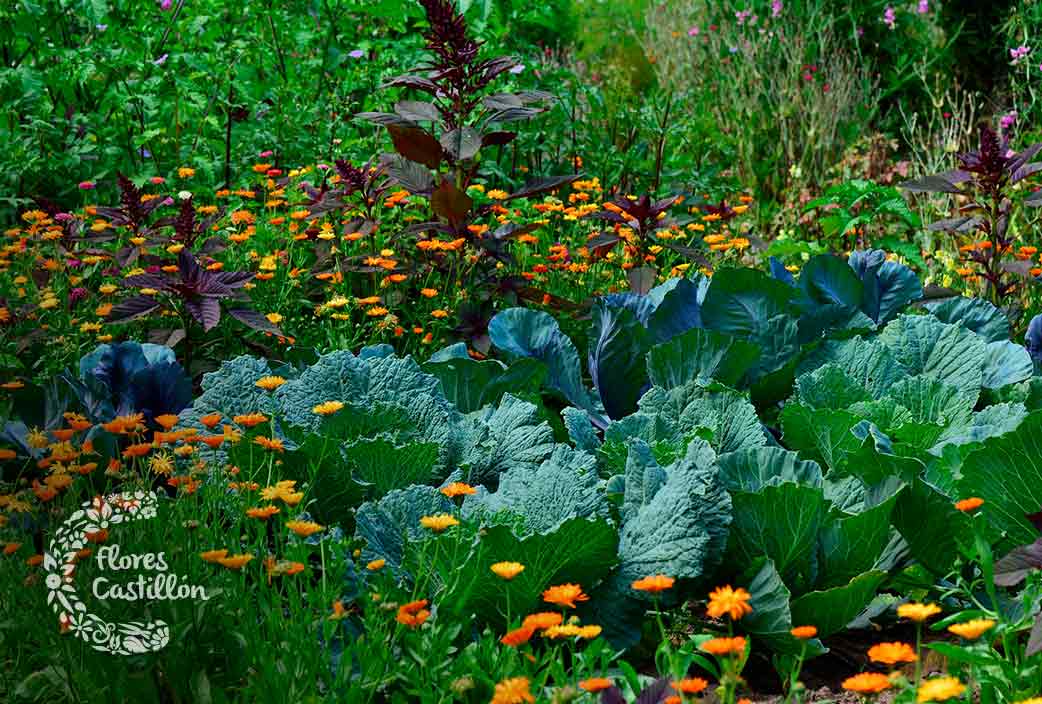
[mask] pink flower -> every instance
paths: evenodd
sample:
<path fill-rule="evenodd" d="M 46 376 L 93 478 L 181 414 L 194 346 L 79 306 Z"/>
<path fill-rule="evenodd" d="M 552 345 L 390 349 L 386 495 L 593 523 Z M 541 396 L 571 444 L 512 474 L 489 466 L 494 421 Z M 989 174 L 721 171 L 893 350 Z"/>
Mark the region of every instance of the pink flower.
<path fill-rule="evenodd" d="M 696 26 L 695 27 L 691 27 L 688 31 L 688 36 L 695 37 L 693 36 L 698 36 L 700 33 L 700 28 Z"/>
<path fill-rule="evenodd" d="M 160 4 L 160 8 L 162 11 L 166 11 L 170 10 L 173 4 L 173 0 L 161 0 Z"/>
<path fill-rule="evenodd" d="M 265 150 L 259 153 L 259 157 L 261 158 L 265 158 L 269 157 L 273 155 L 273 150 L 268 149 L 270 150 Z"/>
<path fill-rule="evenodd" d="M 888 5 L 885 9 L 883 17 L 883 22 L 887 25 L 890 30 L 894 30 L 896 23 L 896 14 L 892 6 Z"/>
<path fill-rule="evenodd" d="M 149 179 L 151 183 L 155 185 L 159 185 L 165 183 L 164 177 L 158 176 L 154 176 Z"/>
<path fill-rule="evenodd" d="M 925 14 L 929 13 L 929 0 L 919 0 L 917 8 L 917 12 L 920 14 Z"/>
<path fill-rule="evenodd" d="M 1024 45 L 1019 46 L 1019 47 L 1009 50 L 1010 56 L 1013 64 L 1017 64 L 1031 51 L 1030 47 Z"/>
<path fill-rule="evenodd" d="M 93 190 L 96 188 L 96 184 L 91 181 L 83 181 L 78 184 L 78 188 L 81 190 Z"/>
<path fill-rule="evenodd" d="M 1010 112 L 1002 116 L 1000 120 L 1000 126 L 1003 131 L 1008 131 L 1013 126 L 1017 119 L 1018 115 L 1017 111 L 1010 111 Z"/>
<path fill-rule="evenodd" d="M 780 16 L 783 8 L 783 3 L 779 0 L 772 0 L 771 7 L 771 14 L 772 18 L 776 18 Z"/>

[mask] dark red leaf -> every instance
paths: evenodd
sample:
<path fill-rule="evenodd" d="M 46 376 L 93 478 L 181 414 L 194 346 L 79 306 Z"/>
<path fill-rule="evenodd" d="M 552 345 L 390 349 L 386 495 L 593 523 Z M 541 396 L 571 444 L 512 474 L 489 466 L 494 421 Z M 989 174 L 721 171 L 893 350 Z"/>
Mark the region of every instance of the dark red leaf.
<path fill-rule="evenodd" d="M 646 295 L 654 285 L 657 274 L 657 272 L 654 268 L 646 267 L 639 267 L 631 269 L 627 273 L 627 278 L 630 284 L 631 290 L 639 295 Z"/>
<path fill-rule="evenodd" d="M 448 220 L 455 228 L 469 212 L 473 204 L 473 200 L 464 192 L 460 190 L 448 179 L 444 179 L 439 187 L 432 192 L 431 199 L 431 205 L 434 213 Z"/>
<path fill-rule="evenodd" d="M 228 314 L 253 329 L 263 332 L 269 333 L 280 336 L 284 335 L 280 328 L 269 321 L 266 316 L 254 310 L 243 308 L 231 308 L 227 310 Z"/>
<path fill-rule="evenodd" d="M 443 157 L 442 145 L 431 135 L 418 127 L 402 125 L 388 124 L 386 127 L 391 136 L 396 151 L 407 159 L 427 166 L 432 169 L 437 169 Z"/>
<path fill-rule="evenodd" d="M 994 580 L 996 585 L 1007 587 L 1015 586 L 1023 581 L 1029 573 L 1042 568 L 1042 538 L 1034 543 L 1018 547 L 996 562 L 994 566 L 995 575 Z"/>
<path fill-rule="evenodd" d="M 518 191 L 508 196 L 507 201 L 520 198 L 526 198 L 546 193 L 562 187 L 571 183 L 579 179 L 582 174 L 572 174 L 574 175 L 557 176 L 549 177 L 532 181 L 528 183 Z"/>
<path fill-rule="evenodd" d="M 221 313 L 220 305 L 217 299 L 205 297 L 198 297 L 185 301 L 185 306 L 190 315 L 204 328 L 204 331 L 208 331 L 215 327 L 219 322 Z"/>
<path fill-rule="evenodd" d="M 155 299 L 149 296 L 134 296 L 123 301 L 112 308 L 106 319 L 111 323 L 125 322 L 145 316 L 160 308 L 161 303 Z"/>

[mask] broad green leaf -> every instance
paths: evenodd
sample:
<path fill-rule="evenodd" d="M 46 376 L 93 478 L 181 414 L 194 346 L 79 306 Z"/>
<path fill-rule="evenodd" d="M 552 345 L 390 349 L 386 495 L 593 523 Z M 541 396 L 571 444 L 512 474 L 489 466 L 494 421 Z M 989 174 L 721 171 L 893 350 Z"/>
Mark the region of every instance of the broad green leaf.
<path fill-rule="evenodd" d="M 872 569 L 890 539 L 890 518 L 898 496 L 893 496 L 886 501 L 858 514 L 842 516 L 832 515 L 821 533 L 820 540 L 819 576 L 816 585 L 820 590 L 841 586 L 858 576 Z"/>
<path fill-rule="evenodd" d="M 831 469 L 840 465 L 847 454 L 857 450 L 862 443 L 850 431 L 861 419 L 849 411 L 824 409 L 814 410 L 798 404 L 787 404 L 782 412 L 780 419 L 784 442 L 787 447 L 798 451 L 801 457 L 816 462 L 823 467 Z"/>
<path fill-rule="evenodd" d="M 1037 537 L 1037 531 L 1026 517 L 1042 509 L 1042 412 L 1034 412 L 1027 416 L 1016 431 L 986 440 L 980 448 L 970 453 L 963 463 L 961 479 L 958 483 L 959 498 L 975 496 L 985 500 L 984 516 L 995 530 L 1005 532 L 1009 540 L 1019 544 L 1031 542 Z"/>
<path fill-rule="evenodd" d="M 787 483 L 775 486 L 765 486 L 756 493 L 732 492 L 734 518 L 728 551 L 739 564 L 749 564 L 758 557 L 765 556 L 773 562 L 786 583 L 798 591 L 803 591 L 815 582 L 817 536 L 825 523 L 827 512 L 827 504 L 822 488 Z"/>
<path fill-rule="evenodd" d="M 630 414 L 636 410 L 638 400 L 647 381 L 648 374 L 644 358 L 652 343 L 652 336 L 640 323 L 632 311 L 624 307 L 614 308 L 600 300 L 593 308 L 590 335 L 589 368 L 594 386 L 597 390 L 609 418 L 618 419 Z"/>
<path fill-rule="evenodd" d="M 438 445 L 434 443 L 413 443 L 403 446 L 396 446 L 384 439 L 361 439 L 343 448 L 343 457 L 350 468 L 354 480 L 369 487 L 370 493 L 378 497 L 396 489 L 403 489 L 414 484 L 433 484 L 441 478 L 436 471 L 438 459 Z"/>
<path fill-rule="evenodd" d="M 377 501 L 364 503 L 358 510 L 356 516 L 356 538 L 364 541 L 361 558 L 363 562 L 384 558 L 389 567 L 396 570 L 401 567 L 408 546 L 415 545 L 430 537 L 430 533 L 420 526 L 422 516 L 453 512 L 453 504 L 434 487 L 422 486 L 413 486 L 406 489 L 393 491 Z"/>
<path fill-rule="evenodd" d="M 870 401 L 873 397 L 859 382 L 847 374 L 841 366 L 835 363 L 829 363 L 801 376 L 796 380 L 796 400 L 801 404 L 812 409 L 844 409 L 856 403 Z"/>
<path fill-rule="evenodd" d="M 958 323 L 977 334 L 987 342 L 1006 341 L 1010 336 L 1010 326 L 1007 316 L 991 303 L 983 299 L 956 296 L 937 303 L 926 305 L 927 309 L 936 317 L 944 323 Z"/>
<path fill-rule="evenodd" d="M 770 319 L 789 312 L 791 300 L 795 293 L 794 289 L 754 269 L 725 269 L 717 270 L 713 276 L 702 305 L 702 319 L 705 327 L 724 333 L 745 337 L 751 336 L 763 330 Z"/>
<path fill-rule="evenodd" d="M 812 625 L 817 626 L 819 637 L 826 637 L 841 631 L 863 611 L 876 595 L 876 591 L 885 579 L 886 573 L 879 571 L 869 571 L 855 577 L 848 583 L 831 588 L 807 593 L 793 600 L 791 604 L 792 621 L 794 625 Z"/>
<path fill-rule="evenodd" d="M 795 452 L 791 452 L 779 447 L 761 447 L 747 449 L 722 455 L 717 459 L 721 479 L 729 491 L 736 492 L 755 493 L 765 486 L 774 486 L 785 483 L 794 483 L 807 486 L 818 487 L 822 486 L 822 474 L 820 466 L 816 462 L 800 460 Z"/>
<path fill-rule="evenodd" d="M 983 379 L 982 384 L 985 388 L 997 389 L 1007 385 L 1021 382 L 1030 378 L 1034 371 L 1033 361 L 1027 350 L 1022 346 L 1009 341 L 995 341 L 987 344 L 983 368 Z"/>
<path fill-rule="evenodd" d="M 805 642 L 798 640 L 791 635 L 792 628 L 797 625 L 814 625 L 810 623 L 794 623 L 790 603 L 790 592 L 771 560 L 762 558 L 752 563 L 748 572 L 750 576 L 747 588 L 750 594 L 751 613 L 741 620 L 742 629 L 754 637 L 754 642 L 762 642 L 772 651 L 797 656 L 805 646 L 808 657 L 814 657 L 826 651 L 817 638 Z"/>
<path fill-rule="evenodd" d="M 707 381 L 711 379 L 730 386 L 737 386 L 742 377 L 755 363 L 760 353 L 757 346 L 724 334 L 698 328 L 694 328 L 666 342 L 652 347 L 647 356 L 647 370 L 652 384 L 668 390 L 697 379 Z"/>
<path fill-rule="evenodd" d="M 953 507 L 953 499 L 944 495 L 922 480 L 916 480 L 899 497 L 892 516 L 892 522 L 907 543 L 911 554 L 917 561 L 936 574 L 945 574 L 960 554 L 960 545 L 966 543 L 966 533 L 970 528 L 967 517 Z"/>
<path fill-rule="evenodd" d="M 884 329 L 878 339 L 891 350 L 910 375 L 923 375 L 935 378 L 954 387 L 967 398 L 976 398 L 984 379 L 982 370 L 986 357 L 986 343 L 978 336 L 960 325 L 944 324 L 932 316 L 915 316 L 901 315 Z"/>

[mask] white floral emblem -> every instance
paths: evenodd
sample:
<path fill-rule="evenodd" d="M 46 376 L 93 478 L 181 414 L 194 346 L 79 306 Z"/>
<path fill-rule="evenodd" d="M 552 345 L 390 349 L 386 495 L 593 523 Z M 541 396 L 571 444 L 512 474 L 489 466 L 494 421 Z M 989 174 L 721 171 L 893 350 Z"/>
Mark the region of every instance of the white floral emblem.
<path fill-rule="evenodd" d="M 157 515 L 157 496 L 150 492 L 140 491 L 95 498 L 86 502 L 63 523 L 56 533 L 44 558 L 43 566 L 47 573 L 45 584 L 48 590 L 47 601 L 58 615 L 60 624 L 97 650 L 120 655 L 136 654 L 160 650 L 168 644 L 170 636 L 168 624 L 159 620 L 152 622 L 111 623 L 88 612 L 86 606 L 78 597 L 74 581 L 77 553 L 85 548 L 87 535 L 106 530 L 111 526 L 138 520 L 150 519 Z"/>

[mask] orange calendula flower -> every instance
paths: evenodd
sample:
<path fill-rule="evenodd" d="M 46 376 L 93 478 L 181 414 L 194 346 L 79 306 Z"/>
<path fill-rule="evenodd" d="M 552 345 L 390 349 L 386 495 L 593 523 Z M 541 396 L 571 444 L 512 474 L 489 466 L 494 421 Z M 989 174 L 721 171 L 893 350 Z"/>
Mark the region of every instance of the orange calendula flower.
<path fill-rule="evenodd" d="M 459 525 L 460 521 L 450 514 L 437 514 L 435 515 L 425 516 L 421 517 L 420 522 L 421 526 L 436 533 L 442 533 L 450 527 Z"/>
<path fill-rule="evenodd" d="M 603 628 L 598 625 L 587 625 L 579 628 L 577 635 L 581 638 L 588 640 L 591 640 L 601 635 Z"/>
<path fill-rule="evenodd" d="M 252 427 L 268 421 L 268 417 L 261 413 L 252 413 L 250 414 L 238 415 L 233 417 L 233 422 L 243 427 Z"/>
<path fill-rule="evenodd" d="M 911 603 L 898 605 L 897 612 L 898 616 L 902 618 L 907 618 L 916 622 L 921 623 L 933 616 L 941 613 L 940 607 L 935 604 Z"/>
<path fill-rule="evenodd" d="M 43 563 L 45 557 L 41 554 L 36 554 L 26 559 L 26 565 L 33 567 L 38 566 Z"/>
<path fill-rule="evenodd" d="M 385 559 L 379 559 L 373 560 L 367 563 L 366 569 L 370 571 L 377 571 L 383 568 L 386 563 Z"/>
<path fill-rule="evenodd" d="M 289 521 L 284 525 L 299 537 L 305 538 L 316 533 L 325 530 L 324 526 L 317 523 L 306 521 Z"/>
<path fill-rule="evenodd" d="M 697 694 L 707 689 L 709 683 L 705 679 L 697 678 L 688 678 L 681 680 L 672 682 L 671 687 L 676 691 L 683 694 Z"/>
<path fill-rule="evenodd" d="M 523 627 L 529 627 L 535 630 L 544 630 L 560 624 L 564 621 L 562 614 L 554 612 L 538 612 L 526 616 L 523 622 Z"/>
<path fill-rule="evenodd" d="M 655 575 L 642 578 L 633 582 L 631 585 L 634 590 L 655 593 L 664 591 L 672 588 L 675 582 L 675 578 L 664 575 Z"/>
<path fill-rule="evenodd" d="M 217 426 L 221 421 L 223 417 L 220 413 L 211 413 L 201 417 L 199 420 L 207 428 L 211 429 Z"/>
<path fill-rule="evenodd" d="M 571 583 L 567 583 L 562 585 L 552 586 L 543 592 L 542 597 L 545 602 L 570 608 L 576 608 L 576 602 L 582 602 L 590 600 L 588 596 L 584 594 L 580 585 Z"/>
<path fill-rule="evenodd" d="M 889 679 L 886 675 L 878 673 L 866 672 L 845 679 L 842 683 L 842 688 L 846 690 L 865 695 L 878 693 L 890 688 L 891 684 Z"/>
<path fill-rule="evenodd" d="M 329 616 L 329 620 L 339 621 L 348 616 L 348 611 L 340 600 L 333 601 L 332 608 L 333 613 Z"/>
<path fill-rule="evenodd" d="M 17 453 L 13 450 L 9 448 L 2 448 L 0 451 L 0 461 L 5 461 L 14 459 L 17 457 Z"/>
<path fill-rule="evenodd" d="M 453 482 L 446 486 L 441 488 L 440 492 L 448 498 L 453 498 L 459 496 L 472 495 L 477 493 L 477 489 L 471 485 L 461 482 Z"/>
<path fill-rule="evenodd" d="M 901 642 L 885 642 L 872 646 L 868 651 L 868 656 L 872 661 L 889 665 L 894 665 L 900 663 L 908 663 L 915 662 L 918 658 L 913 648 L 908 644 Z"/>
<path fill-rule="evenodd" d="M 569 623 L 550 627 L 543 631 L 543 636 L 551 639 L 576 637 L 580 635 L 580 627 L 575 624 Z"/>
<path fill-rule="evenodd" d="M 430 611 L 425 608 L 428 604 L 428 600 L 424 599 L 408 603 L 399 607 L 396 618 L 399 623 L 414 628 L 421 626 L 430 616 Z"/>
<path fill-rule="evenodd" d="M 700 649 L 711 654 L 719 656 L 729 655 L 733 654 L 736 655 L 744 653 L 746 646 L 746 639 L 740 636 L 731 638 L 726 637 L 714 638 L 707 641 L 701 644 Z"/>
<path fill-rule="evenodd" d="M 579 687 L 585 691 L 592 693 L 600 692 L 611 687 L 613 683 L 610 679 L 602 677 L 596 677 L 583 680 L 578 683 Z"/>
<path fill-rule="evenodd" d="M 490 570 L 495 574 L 502 579 L 509 581 L 513 579 L 521 573 L 526 568 L 523 564 L 516 562 L 498 562 L 491 565 Z"/>
<path fill-rule="evenodd" d="M 122 453 L 123 457 L 131 458 L 132 457 L 141 457 L 149 453 L 153 446 L 151 443 L 138 443 L 126 447 Z"/>
<path fill-rule="evenodd" d="M 956 502 L 954 507 L 958 510 L 965 513 L 970 513 L 981 507 L 984 503 L 983 499 L 976 497 L 970 497 Z"/>
<path fill-rule="evenodd" d="M 516 677 L 503 680 L 495 685 L 493 697 L 490 704 L 511 704 L 534 703 L 535 699 L 530 692 L 530 683 L 527 677 Z"/>
<path fill-rule="evenodd" d="M 271 516 L 279 513 L 280 509 L 271 504 L 267 506 L 247 509 L 246 514 L 250 517 L 262 520 L 266 520 Z"/>
<path fill-rule="evenodd" d="M 744 588 L 733 589 L 729 584 L 714 590 L 709 596 L 709 604 L 707 610 L 708 615 L 713 618 L 721 618 L 726 614 L 733 620 L 737 620 L 753 611 L 748 602 L 751 596 Z"/>
<path fill-rule="evenodd" d="M 212 550 L 201 553 L 200 556 L 204 561 L 211 563 L 216 563 L 221 559 L 227 557 L 228 551 L 225 549 L 220 549 L 218 550 Z"/>
<path fill-rule="evenodd" d="M 976 640 L 996 625 L 996 621 L 989 619 L 974 619 L 964 622 L 950 625 L 947 630 L 956 635 L 967 640 Z"/>
<path fill-rule="evenodd" d="M 528 642 L 534 634 L 536 629 L 529 626 L 522 626 L 506 633 L 500 640 L 501 643 L 510 647 L 517 647 L 522 644 Z"/>
<path fill-rule="evenodd" d="M 805 626 L 800 626 L 793 628 L 790 632 L 793 637 L 802 640 L 808 640 L 817 636 L 818 630 L 815 626 L 809 625 Z"/>
<path fill-rule="evenodd" d="M 14 554 L 21 547 L 22 543 L 18 542 L 10 542 L 5 544 L 3 550 L 3 554 L 8 556 Z"/>
<path fill-rule="evenodd" d="M 155 417 L 155 422 L 166 430 L 172 429 L 177 423 L 180 420 L 178 415 L 172 414 L 163 414 Z"/>
<path fill-rule="evenodd" d="M 327 416 L 334 414 L 344 407 L 344 403 L 337 401 L 327 401 L 317 405 L 312 408 L 312 412 L 318 415 Z"/>
<path fill-rule="evenodd" d="M 258 436 L 254 438 L 254 443 L 259 445 L 267 450 L 280 453 L 284 452 L 285 448 L 281 439 L 268 438 L 263 436 Z"/>
<path fill-rule="evenodd" d="M 240 569 L 253 559 L 253 554 L 240 554 L 218 558 L 216 562 L 229 569 Z"/>
<path fill-rule="evenodd" d="M 273 391 L 286 383 L 286 379 L 280 376 L 265 376 L 255 382 L 255 386 L 264 390 Z"/>
<path fill-rule="evenodd" d="M 925 681 L 921 683 L 917 692 L 916 700 L 921 704 L 928 702 L 943 701 L 962 696 L 967 687 L 954 677 L 937 677 Z"/>

